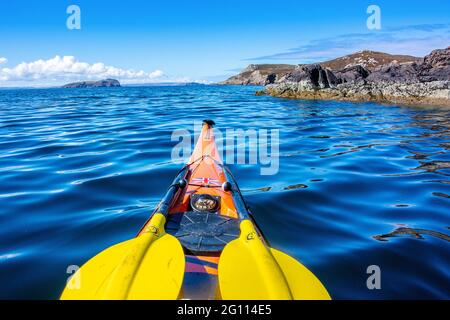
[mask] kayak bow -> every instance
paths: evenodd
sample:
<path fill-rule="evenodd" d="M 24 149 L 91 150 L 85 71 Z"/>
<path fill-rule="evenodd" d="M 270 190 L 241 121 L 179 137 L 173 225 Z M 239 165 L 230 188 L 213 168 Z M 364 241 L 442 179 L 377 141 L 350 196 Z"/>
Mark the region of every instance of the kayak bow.
<path fill-rule="evenodd" d="M 152 215 L 135 238 L 115 245 L 103 251 L 88 261 L 72 276 L 62 294 L 61 299 L 252 299 L 330 299 L 328 292 L 316 276 L 298 261 L 284 253 L 270 247 L 250 214 L 236 182 L 231 173 L 223 164 L 214 139 L 213 121 L 205 120 L 196 146 L 188 162 L 179 173 Z"/>

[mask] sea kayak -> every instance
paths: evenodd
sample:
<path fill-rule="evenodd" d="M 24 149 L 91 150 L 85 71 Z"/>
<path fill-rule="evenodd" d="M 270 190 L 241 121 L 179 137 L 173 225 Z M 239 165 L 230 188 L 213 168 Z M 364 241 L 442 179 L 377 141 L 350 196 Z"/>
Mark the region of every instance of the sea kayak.
<path fill-rule="evenodd" d="M 253 218 L 233 176 L 221 160 L 214 138 L 213 121 L 205 119 L 198 141 L 188 162 L 179 172 L 161 201 L 135 238 L 115 245 L 103 251 L 84 264 L 69 280 L 60 299 L 257 299 L 330 299 L 328 292 L 316 276 L 303 265 L 288 255 L 269 246 Z"/>

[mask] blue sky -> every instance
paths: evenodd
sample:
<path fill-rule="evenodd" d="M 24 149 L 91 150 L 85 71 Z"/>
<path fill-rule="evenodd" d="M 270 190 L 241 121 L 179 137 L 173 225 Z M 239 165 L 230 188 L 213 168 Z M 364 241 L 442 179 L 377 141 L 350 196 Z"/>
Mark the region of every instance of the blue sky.
<path fill-rule="evenodd" d="M 81 78 L 86 75 L 93 78 L 106 74 L 116 74 L 126 82 L 195 81 L 215 81 L 223 79 L 251 63 L 289 63 L 293 64 L 321 61 L 364 49 L 423 56 L 433 49 L 450 46 L 450 1 L 435 0 L 419 1 L 366 1 L 362 0 L 336 1 L 295 1 L 211 0 L 157 1 L 49 0 L 43 1 L 27 0 L 1 1 L 0 8 L 0 86 L 25 85 L 46 85 Z M 66 8 L 73 3 L 81 8 L 81 30 L 69 30 L 66 26 Z M 381 8 L 382 30 L 367 30 L 367 6 L 375 4 Z"/>

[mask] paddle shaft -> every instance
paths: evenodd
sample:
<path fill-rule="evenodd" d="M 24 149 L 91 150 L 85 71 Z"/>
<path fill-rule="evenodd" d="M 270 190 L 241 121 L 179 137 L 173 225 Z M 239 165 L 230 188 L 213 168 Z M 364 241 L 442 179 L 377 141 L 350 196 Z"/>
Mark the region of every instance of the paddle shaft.
<path fill-rule="evenodd" d="M 153 211 L 153 212 L 149 219 L 145 223 L 139 231 L 138 235 L 142 234 L 145 228 L 156 213 L 162 214 L 166 219 L 167 217 L 171 206 L 178 191 L 182 190 L 180 183 L 180 181 L 184 180 L 188 167 L 186 166 L 180 170 L 178 174 L 166 192 L 165 196 L 161 200 Z"/>
<path fill-rule="evenodd" d="M 167 217 L 170 207 L 173 201 L 176 194 L 180 189 L 181 185 L 180 182 L 183 181 L 187 170 L 187 166 L 181 170 L 168 189 L 165 195 L 158 205 L 154 211 L 155 214 L 157 212 L 162 214 L 166 217 Z"/>
<path fill-rule="evenodd" d="M 233 176 L 227 167 L 226 167 L 222 165 L 227 180 L 232 186 L 231 190 L 234 195 L 233 199 L 234 201 L 235 207 L 240 219 L 242 220 L 246 219 L 250 219 L 250 216 L 248 211 L 247 206 L 241 194 L 238 186 Z"/>

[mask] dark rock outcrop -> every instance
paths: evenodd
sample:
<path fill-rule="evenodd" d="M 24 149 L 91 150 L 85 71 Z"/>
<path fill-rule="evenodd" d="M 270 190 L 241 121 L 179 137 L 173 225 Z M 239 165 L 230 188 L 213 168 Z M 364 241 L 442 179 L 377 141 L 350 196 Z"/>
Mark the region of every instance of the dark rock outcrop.
<path fill-rule="evenodd" d="M 297 66 L 295 70 L 290 74 L 284 77 L 283 81 L 291 82 L 295 82 L 302 83 L 305 87 L 313 90 L 318 89 L 328 88 L 336 86 L 339 82 L 336 76 L 328 69 L 323 68 L 317 64 L 311 65 L 301 65 Z"/>
<path fill-rule="evenodd" d="M 297 67 L 292 73 L 288 74 L 274 84 L 266 85 L 266 92 L 271 95 L 276 96 L 303 99 L 317 99 L 355 101 L 369 101 L 386 102 L 402 104 L 443 106 L 450 107 L 450 48 L 440 50 L 436 50 L 421 60 L 417 61 L 400 63 L 395 61 L 375 68 L 371 71 L 361 66 L 351 66 L 341 70 L 333 71 L 317 64 Z"/>
<path fill-rule="evenodd" d="M 370 71 L 359 65 L 355 65 L 357 66 L 353 66 L 342 69 L 335 72 L 334 73 L 340 83 L 355 82 L 361 81 L 365 79 L 370 75 Z"/>
<path fill-rule="evenodd" d="M 442 81 L 449 80 L 450 70 L 450 47 L 447 48 L 435 50 L 425 57 L 420 65 L 419 70 L 419 76 L 420 80 L 424 82 L 435 81 Z"/>
<path fill-rule="evenodd" d="M 367 81 L 376 83 L 379 82 L 395 82 L 399 83 L 416 82 L 418 81 L 418 71 L 419 65 L 415 62 L 411 63 L 406 63 L 402 64 L 396 63 L 392 63 L 378 67 L 367 77 Z"/>
<path fill-rule="evenodd" d="M 105 80 L 93 81 L 85 81 L 66 84 L 66 85 L 62 86 L 62 88 L 84 88 L 105 87 L 121 87 L 121 85 L 119 81 L 114 79 L 103 79 Z"/>

